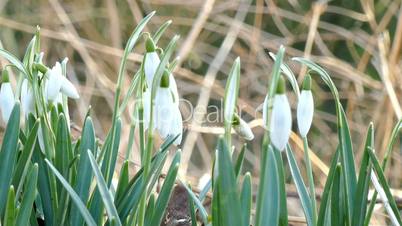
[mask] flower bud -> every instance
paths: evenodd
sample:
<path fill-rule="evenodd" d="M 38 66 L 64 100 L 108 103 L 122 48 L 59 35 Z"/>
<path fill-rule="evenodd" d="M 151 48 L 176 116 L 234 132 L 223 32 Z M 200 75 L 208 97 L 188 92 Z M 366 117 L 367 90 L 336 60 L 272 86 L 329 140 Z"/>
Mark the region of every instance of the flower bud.
<path fill-rule="evenodd" d="M 21 90 L 21 100 L 22 108 L 24 112 L 26 119 L 30 113 L 34 113 L 35 111 L 35 106 L 34 95 L 31 88 L 29 88 L 28 80 L 26 79 L 24 79 L 22 83 Z"/>
<path fill-rule="evenodd" d="M 147 53 L 152 52 L 154 52 L 156 49 L 157 48 L 152 38 L 148 35 L 148 37 L 146 39 L 145 44 L 145 48 Z"/>
<path fill-rule="evenodd" d="M 254 139 L 254 135 L 251 129 L 247 123 L 236 114 L 235 114 L 233 122 L 233 127 L 237 134 L 243 138 L 249 141 Z"/>
<path fill-rule="evenodd" d="M 302 137 L 306 137 L 310 129 L 312 123 L 314 111 L 314 103 L 312 94 L 311 89 L 311 79 L 310 75 L 307 75 L 304 79 L 302 87 L 302 90 L 299 99 L 297 107 L 297 121 L 300 134 Z"/>
<path fill-rule="evenodd" d="M 270 136 L 272 144 L 279 150 L 282 151 L 285 149 L 287 143 L 290 136 L 292 123 L 291 111 L 289 103 L 287 98 L 285 94 L 286 88 L 284 79 L 281 77 L 279 80 L 273 102 L 273 107 L 271 115 L 270 130 Z"/>

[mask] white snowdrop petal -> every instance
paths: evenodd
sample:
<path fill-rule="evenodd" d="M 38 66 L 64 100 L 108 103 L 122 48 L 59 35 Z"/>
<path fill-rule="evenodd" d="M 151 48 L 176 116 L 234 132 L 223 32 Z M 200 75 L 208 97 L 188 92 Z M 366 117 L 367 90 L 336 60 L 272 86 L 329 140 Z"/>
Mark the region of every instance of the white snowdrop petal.
<path fill-rule="evenodd" d="M 147 130 L 149 126 L 150 121 L 150 117 L 151 99 L 151 91 L 152 90 L 148 89 L 143 93 L 143 107 L 144 111 L 143 112 L 143 121 L 144 129 Z M 155 123 L 154 126 L 155 128 Z"/>
<path fill-rule="evenodd" d="M 62 76 L 61 77 L 62 82 L 60 91 L 67 96 L 74 99 L 78 99 L 79 97 L 79 95 L 77 89 L 75 87 L 66 77 Z"/>
<path fill-rule="evenodd" d="M 48 101 L 55 101 L 60 90 L 62 85 L 63 79 L 62 73 L 61 66 L 59 62 L 56 62 L 56 65 L 51 69 L 47 72 L 48 76 L 48 79 L 45 86 L 46 88 L 46 96 Z"/>
<path fill-rule="evenodd" d="M 156 51 L 152 52 L 149 52 L 145 54 L 144 72 L 145 74 L 148 87 L 151 87 L 153 81 L 154 75 L 160 62 L 159 56 L 158 55 Z"/>
<path fill-rule="evenodd" d="M 179 135 L 175 141 L 174 142 L 175 145 L 177 145 L 181 144 L 182 138 L 182 134 L 183 126 L 181 113 L 177 105 L 176 107 L 175 105 L 173 113 L 174 120 L 172 120 L 170 128 L 170 134 L 174 136 L 175 136 Z"/>
<path fill-rule="evenodd" d="M 176 105 L 177 107 L 179 104 L 179 97 L 178 92 L 177 85 L 175 81 L 174 77 L 171 73 L 169 76 L 169 87 L 172 93 L 174 98 L 174 102 Z"/>
<path fill-rule="evenodd" d="M 173 120 L 173 112 L 172 110 L 174 106 L 173 99 L 171 95 L 170 90 L 166 88 L 159 87 L 156 94 L 155 101 L 155 112 L 156 114 L 154 115 L 156 127 L 158 130 L 160 135 L 164 140 L 169 134 L 171 121 Z"/>
<path fill-rule="evenodd" d="M 311 91 L 307 90 L 302 90 L 299 100 L 297 108 L 297 120 L 299 131 L 302 137 L 306 137 L 310 129 L 312 123 L 314 111 L 314 103 Z"/>
<path fill-rule="evenodd" d="M 250 127 L 249 126 L 243 119 L 239 118 L 240 122 L 239 125 L 234 126 L 234 128 L 237 134 L 244 138 L 244 139 L 249 140 L 249 141 L 254 139 L 254 135 Z"/>
<path fill-rule="evenodd" d="M 6 123 L 8 123 L 9 118 L 11 114 L 12 110 L 14 106 L 15 101 L 13 91 L 10 83 L 8 82 L 1 84 L 0 93 L 0 105 L 3 121 Z"/>
<path fill-rule="evenodd" d="M 273 144 L 278 150 L 283 151 L 285 148 L 289 138 L 291 131 L 292 122 L 291 111 L 289 103 L 286 95 L 282 94 L 277 94 L 274 98 L 272 114 L 271 113 L 270 132 L 270 137 Z"/>
<path fill-rule="evenodd" d="M 27 79 L 24 79 L 22 83 L 21 90 L 21 102 L 22 108 L 26 117 L 28 117 L 29 113 L 34 113 L 35 111 L 35 105 L 34 96 L 31 88 L 29 88 L 28 81 Z"/>

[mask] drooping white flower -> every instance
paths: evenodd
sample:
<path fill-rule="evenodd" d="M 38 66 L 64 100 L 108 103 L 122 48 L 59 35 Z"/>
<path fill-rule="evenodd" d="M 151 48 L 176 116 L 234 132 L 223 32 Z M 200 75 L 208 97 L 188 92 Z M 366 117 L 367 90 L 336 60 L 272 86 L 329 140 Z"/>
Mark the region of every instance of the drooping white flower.
<path fill-rule="evenodd" d="M 291 111 L 289 103 L 285 93 L 285 80 L 281 77 L 278 82 L 276 93 L 274 97 L 273 103 L 273 107 L 271 115 L 270 128 L 270 136 L 272 144 L 279 150 L 283 151 L 285 148 L 291 133 L 292 119 L 291 115 Z"/>
<path fill-rule="evenodd" d="M 31 87 L 29 87 L 28 80 L 26 79 L 24 79 L 22 83 L 21 90 L 21 101 L 23 112 L 24 110 L 25 117 L 28 117 L 29 114 L 35 112 L 35 101 L 33 92 Z"/>
<path fill-rule="evenodd" d="M 236 114 L 235 115 L 234 120 L 233 127 L 237 134 L 243 138 L 250 141 L 254 139 L 254 135 L 249 125 L 241 118 Z"/>
<path fill-rule="evenodd" d="M 311 89 L 311 79 L 310 75 L 307 75 L 304 80 L 303 83 L 302 87 L 302 91 L 300 95 L 299 100 L 297 107 L 297 119 L 299 131 L 302 137 L 306 137 L 310 129 L 312 123 L 314 111 L 314 103 L 312 94 Z"/>
<path fill-rule="evenodd" d="M 179 109 L 179 98 L 177 90 L 177 87 L 172 74 L 166 70 L 163 76 L 162 76 L 160 85 L 157 88 L 154 101 L 153 110 L 153 129 L 157 129 L 160 136 L 164 139 L 170 135 L 179 137 L 174 141 L 174 144 L 179 145 L 182 139 L 182 130 L 183 126 L 181 113 Z M 144 103 L 144 128 L 149 129 L 151 101 L 151 89 L 147 87 L 147 90 L 143 93 Z"/>
<path fill-rule="evenodd" d="M 3 83 L 1 84 L 0 91 L 0 105 L 2 116 L 3 121 L 7 124 L 11 114 L 13 108 L 15 103 L 14 93 L 13 92 L 12 87 L 9 81 L 7 71 L 3 71 Z"/>
<path fill-rule="evenodd" d="M 56 62 L 55 66 L 48 70 L 46 74 L 48 79 L 45 86 L 45 91 L 46 97 L 48 101 L 56 101 L 60 92 L 69 97 L 74 99 L 78 99 L 79 95 L 76 89 L 72 83 L 65 77 L 62 74 L 62 70 L 60 62 Z"/>

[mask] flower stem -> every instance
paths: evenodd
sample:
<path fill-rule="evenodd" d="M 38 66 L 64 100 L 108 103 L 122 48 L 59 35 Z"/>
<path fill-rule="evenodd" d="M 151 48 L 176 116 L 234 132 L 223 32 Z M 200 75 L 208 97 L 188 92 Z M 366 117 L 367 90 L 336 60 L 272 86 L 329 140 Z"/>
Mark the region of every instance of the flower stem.
<path fill-rule="evenodd" d="M 310 156 L 309 158 L 309 153 L 308 142 L 306 137 L 304 137 L 303 140 L 304 151 L 304 155 L 307 173 L 309 186 L 309 190 L 313 215 L 313 221 L 315 225 L 316 223 L 317 217 L 316 198 L 315 190 L 314 181 L 312 170 Z"/>

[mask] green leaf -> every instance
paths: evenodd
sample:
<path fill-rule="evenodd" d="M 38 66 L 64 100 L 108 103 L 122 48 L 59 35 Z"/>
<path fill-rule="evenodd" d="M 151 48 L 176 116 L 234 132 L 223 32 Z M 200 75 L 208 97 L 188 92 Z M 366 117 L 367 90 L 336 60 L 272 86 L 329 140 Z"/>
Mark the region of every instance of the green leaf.
<path fill-rule="evenodd" d="M 367 133 L 365 147 L 362 159 L 361 164 L 356 191 L 355 198 L 355 202 L 354 206 L 353 213 L 352 225 L 359 226 L 365 225 L 364 224 L 365 217 L 367 210 L 368 195 L 370 180 L 370 176 L 372 168 L 369 163 L 369 155 L 368 151 L 374 149 L 374 132 L 373 125 L 371 122 Z"/>
<path fill-rule="evenodd" d="M 115 198 L 116 197 L 118 197 L 124 194 L 123 191 L 126 190 L 127 187 L 129 182 L 129 162 L 127 159 L 122 165 L 122 169 L 121 167 L 120 174 L 118 184 L 116 190 Z"/>
<path fill-rule="evenodd" d="M 242 221 L 242 217 L 241 213 L 239 195 L 237 191 L 237 185 L 234 170 L 231 159 L 231 156 L 224 140 L 221 138 L 218 142 L 217 152 L 218 154 L 216 162 L 220 163 L 214 167 L 218 167 L 218 175 L 213 175 L 218 177 L 216 182 L 219 188 L 219 213 L 222 220 L 222 225 L 235 225 Z"/>
<path fill-rule="evenodd" d="M 392 131 L 390 140 L 387 146 L 387 150 L 385 155 L 384 156 L 382 164 L 382 170 L 384 171 L 387 165 L 389 156 L 391 155 L 393 148 L 393 146 L 398 137 L 400 129 L 401 131 L 402 129 L 402 118 L 395 126 Z M 371 199 L 370 205 L 367 212 L 365 221 L 364 225 L 366 226 L 369 225 L 369 221 L 370 221 L 373 210 L 376 203 L 377 197 L 377 191 L 375 191 Z"/>
<path fill-rule="evenodd" d="M 241 211 L 242 215 L 242 219 L 243 221 L 241 225 L 244 226 L 250 226 L 251 207 L 252 203 L 252 190 L 251 177 L 250 173 L 246 173 L 245 178 L 244 176 L 243 184 L 240 197 L 242 210 Z"/>
<path fill-rule="evenodd" d="M 8 60 L 14 66 L 21 72 L 28 76 L 28 73 L 25 68 L 21 61 L 15 56 L 9 52 L 3 49 L 0 49 L 0 55 Z"/>
<path fill-rule="evenodd" d="M 15 224 L 17 212 L 16 207 L 15 191 L 13 186 L 10 186 L 10 188 L 8 192 L 8 196 L 7 201 L 5 213 L 4 220 L 3 222 L 4 226 L 14 226 Z"/>
<path fill-rule="evenodd" d="M 191 219 L 191 226 L 197 226 L 196 210 L 195 209 L 194 201 L 191 197 L 189 193 L 188 196 L 189 206 L 189 210 Z"/>
<path fill-rule="evenodd" d="M 230 129 L 232 124 L 236 106 L 239 91 L 240 75 L 240 59 L 241 58 L 237 57 L 233 64 L 233 65 L 229 74 L 225 89 L 224 102 L 224 116 L 226 125 L 230 135 Z"/>
<path fill-rule="evenodd" d="M 318 216 L 317 225 L 327 225 L 325 224 L 324 224 L 326 216 L 328 213 L 327 209 L 328 211 L 327 205 L 329 198 L 332 185 L 335 177 L 335 173 L 338 162 L 339 156 L 339 147 L 332 159 L 330 168 L 324 188 L 322 195 L 320 208 Z"/>
<path fill-rule="evenodd" d="M 298 192 L 303 209 L 305 214 L 306 220 L 308 225 L 315 225 L 313 218 L 311 200 L 309 196 L 308 192 L 301 175 L 300 170 L 294 157 L 293 152 L 289 144 L 288 143 L 286 150 L 286 152 L 292 176 Z"/>
<path fill-rule="evenodd" d="M 294 74 L 290 68 L 287 64 L 282 62 L 282 63 L 280 66 L 281 72 L 285 74 L 292 87 L 292 88 L 298 98 L 300 96 L 300 92 L 297 80 Z M 276 55 L 271 52 L 269 52 L 269 56 L 275 61 L 276 61 Z"/>
<path fill-rule="evenodd" d="M 39 125 L 39 121 L 36 121 L 32 129 L 29 134 L 28 138 L 24 144 L 24 147 L 20 156 L 17 162 L 14 175 L 12 184 L 16 187 L 17 187 L 17 189 L 16 196 L 18 200 L 19 195 L 22 190 L 22 187 L 27 173 L 29 168 L 33 151 L 35 146 Z"/>
<path fill-rule="evenodd" d="M 34 164 L 30 169 L 22 198 L 20 209 L 17 216 L 16 225 L 28 225 L 28 224 L 33 206 L 36 196 L 36 190 L 38 174 L 38 164 Z"/>
<path fill-rule="evenodd" d="M 209 224 L 208 223 L 208 214 L 205 208 L 201 202 L 190 188 L 182 181 L 180 181 L 181 184 L 186 190 L 193 201 L 195 205 L 198 209 L 202 220 L 205 225 Z"/>
<path fill-rule="evenodd" d="M 53 172 L 63 185 L 70 195 L 78 210 L 78 213 L 80 213 L 88 226 L 96 226 L 96 224 L 85 205 L 82 201 L 81 199 L 71 186 L 50 162 L 46 159 L 45 160 L 45 161 L 51 170 Z"/>
<path fill-rule="evenodd" d="M 284 55 L 285 49 L 282 45 L 280 47 L 277 54 L 271 74 L 271 79 L 270 84 L 268 89 L 268 93 L 266 98 L 268 98 L 268 106 L 265 106 L 269 109 L 265 109 L 267 122 L 266 127 L 267 128 L 269 128 L 270 120 L 269 116 L 272 108 L 272 101 L 275 94 L 276 89 L 280 75 L 280 68 L 282 64 Z"/>
<path fill-rule="evenodd" d="M 144 222 L 150 222 L 153 214 L 155 210 L 155 195 L 156 194 L 152 193 L 149 198 L 147 207 L 145 215 L 145 219 Z"/>
<path fill-rule="evenodd" d="M 169 26 L 172 22 L 173 21 L 169 20 L 167 21 L 161 26 L 160 26 L 153 36 L 153 38 L 152 38 L 155 44 L 157 44 L 157 43 L 164 33 Z"/>
<path fill-rule="evenodd" d="M 163 184 L 158 197 L 155 204 L 155 209 L 151 220 L 149 225 L 160 225 L 162 221 L 163 216 L 167 207 L 169 199 L 173 190 L 173 187 L 175 183 L 176 177 L 178 172 L 178 168 L 181 156 L 181 152 L 180 151 L 176 152 L 176 153 Z"/>
<path fill-rule="evenodd" d="M 235 172 L 236 178 L 238 178 L 240 174 L 243 167 L 244 158 L 245 154 L 245 152 L 247 149 L 247 144 L 245 143 L 242 148 L 237 158 L 235 166 Z"/>
<path fill-rule="evenodd" d="M 3 216 L 9 188 L 11 184 L 12 177 L 15 165 L 19 133 L 20 117 L 20 105 L 17 101 L 11 113 L 5 132 L 1 148 L 0 157 L 0 216 Z"/>
<path fill-rule="evenodd" d="M 80 157 L 78 164 L 78 169 L 77 173 L 76 182 L 74 189 L 83 202 L 86 203 L 88 199 L 89 195 L 90 187 L 92 179 L 92 172 L 87 151 L 88 149 L 94 152 L 96 148 L 95 147 L 95 134 L 91 118 L 87 117 L 85 121 L 84 126 L 82 133 L 81 143 L 79 147 L 79 151 Z M 79 210 L 73 207 L 71 210 L 70 218 L 73 226 L 78 226 L 82 225 L 82 217 L 78 214 Z"/>
<path fill-rule="evenodd" d="M 337 165 L 334 176 L 334 179 L 332 184 L 331 195 L 331 225 L 344 225 L 343 218 L 342 210 L 341 185 L 341 175 L 342 169 L 340 165 Z"/>
<path fill-rule="evenodd" d="M 391 192 L 388 184 L 383 171 L 373 151 L 372 150 L 368 150 L 369 156 L 370 154 L 370 159 L 373 165 L 374 170 L 378 177 L 379 182 L 383 189 L 385 193 L 390 206 L 396 218 L 400 225 L 402 225 L 402 222 L 400 214 L 394 198 Z"/>
<path fill-rule="evenodd" d="M 280 207 L 279 221 L 279 225 L 282 226 L 286 226 L 288 225 L 288 221 L 287 200 L 287 196 L 286 189 L 284 168 L 283 161 L 281 154 L 281 152 L 274 148 L 274 152 L 276 160 L 278 171 L 279 191 L 280 199 L 279 204 L 280 202 L 279 209 Z"/>
<path fill-rule="evenodd" d="M 327 72 L 321 67 L 315 63 L 308 59 L 296 57 L 292 59 L 308 66 L 308 67 L 314 71 L 317 72 L 330 89 L 333 96 L 335 100 L 338 128 L 338 133 L 340 145 L 342 163 L 344 179 L 345 179 L 344 185 L 346 186 L 346 193 L 348 208 L 348 218 L 350 221 L 353 217 L 354 194 L 356 190 L 357 182 L 356 174 L 353 151 L 351 141 L 350 132 L 345 113 L 339 99 L 339 94 L 337 90 L 335 85 Z"/>
<path fill-rule="evenodd" d="M 97 163 L 93 155 L 90 150 L 87 151 L 89 158 L 89 160 L 97 182 L 97 187 L 101 195 L 106 211 L 110 220 L 114 218 L 116 221 L 116 225 L 120 226 L 121 224 L 117 211 L 114 205 L 114 201 L 108 189 L 108 187 L 104 179 Z"/>
<path fill-rule="evenodd" d="M 269 145 L 266 150 L 262 150 L 262 162 L 261 166 L 263 167 L 261 170 L 259 190 L 257 198 L 257 205 L 256 220 L 255 225 L 259 226 L 278 225 L 279 219 L 280 210 L 278 207 L 280 204 L 279 184 L 278 171 L 273 148 Z"/>

